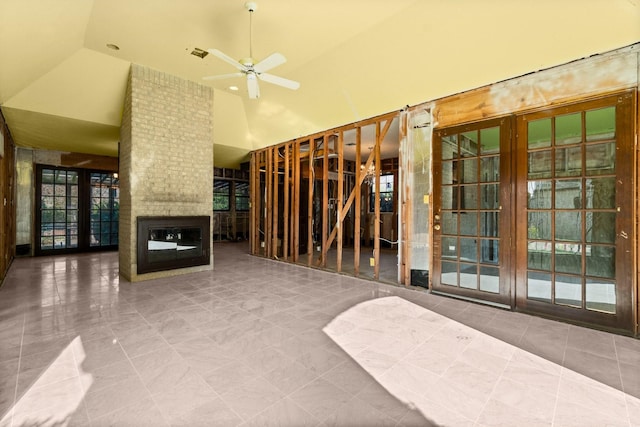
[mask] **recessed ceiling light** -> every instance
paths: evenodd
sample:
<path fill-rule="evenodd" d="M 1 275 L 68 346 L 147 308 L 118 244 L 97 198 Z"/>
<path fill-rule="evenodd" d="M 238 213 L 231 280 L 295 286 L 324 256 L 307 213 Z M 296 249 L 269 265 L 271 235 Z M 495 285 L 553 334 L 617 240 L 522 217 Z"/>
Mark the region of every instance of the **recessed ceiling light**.
<path fill-rule="evenodd" d="M 236 86 L 230 86 L 228 89 L 232 91 L 237 91 L 240 89 Z"/>
<path fill-rule="evenodd" d="M 112 50 L 116 51 L 120 50 L 119 46 L 115 45 L 117 44 L 108 43 L 107 45 L 106 43 L 106 47 Z"/>

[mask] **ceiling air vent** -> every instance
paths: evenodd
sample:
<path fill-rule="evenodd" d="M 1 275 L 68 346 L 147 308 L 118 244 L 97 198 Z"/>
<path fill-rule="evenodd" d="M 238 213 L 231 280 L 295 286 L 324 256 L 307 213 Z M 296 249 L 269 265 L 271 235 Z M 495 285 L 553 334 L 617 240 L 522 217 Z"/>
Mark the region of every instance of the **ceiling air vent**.
<path fill-rule="evenodd" d="M 191 52 L 191 54 L 200 58 L 202 58 L 206 57 L 209 53 L 208 51 L 198 48 L 194 48 Z"/>

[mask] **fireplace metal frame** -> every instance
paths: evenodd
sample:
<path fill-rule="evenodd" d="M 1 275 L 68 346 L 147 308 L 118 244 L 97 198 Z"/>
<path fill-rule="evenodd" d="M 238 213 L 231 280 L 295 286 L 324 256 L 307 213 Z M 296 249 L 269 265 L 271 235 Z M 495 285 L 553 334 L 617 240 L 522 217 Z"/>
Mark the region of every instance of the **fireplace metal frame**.
<path fill-rule="evenodd" d="M 211 246 L 210 231 L 210 216 L 142 216 L 137 218 L 137 274 L 144 274 L 153 272 L 164 271 L 210 264 L 210 250 Z M 187 228 L 185 227 L 194 228 L 198 227 L 202 229 L 201 238 L 202 249 L 201 254 L 197 256 L 168 261 L 154 262 L 149 260 L 148 239 L 150 229 L 155 228 Z"/>

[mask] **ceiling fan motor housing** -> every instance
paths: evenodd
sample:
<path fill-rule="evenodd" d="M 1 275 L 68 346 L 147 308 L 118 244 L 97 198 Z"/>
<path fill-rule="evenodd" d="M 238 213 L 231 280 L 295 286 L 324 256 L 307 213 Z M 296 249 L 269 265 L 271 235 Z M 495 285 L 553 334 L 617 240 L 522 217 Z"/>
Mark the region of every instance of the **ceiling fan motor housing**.
<path fill-rule="evenodd" d="M 256 9 L 257 11 L 257 3 L 255 2 L 246 2 L 244 6 L 250 12 L 254 12 Z"/>

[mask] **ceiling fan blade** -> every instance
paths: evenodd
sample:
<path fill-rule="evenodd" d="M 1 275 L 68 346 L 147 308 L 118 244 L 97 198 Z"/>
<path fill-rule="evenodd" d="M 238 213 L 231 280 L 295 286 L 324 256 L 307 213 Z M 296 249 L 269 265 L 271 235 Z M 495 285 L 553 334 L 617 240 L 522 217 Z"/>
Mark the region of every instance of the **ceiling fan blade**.
<path fill-rule="evenodd" d="M 239 69 L 244 71 L 246 68 L 245 66 L 236 60 L 216 49 L 208 49 L 208 52 L 213 55 L 222 60 Z"/>
<path fill-rule="evenodd" d="M 254 73 L 250 73 L 248 74 L 247 75 L 247 85 L 249 97 L 251 99 L 255 99 L 259 98 L 260 94 L 258 82 L 256 75 Z"/>
<path fill-rule="evenodd" d="M 243 76 L 243 73 L 239 72 L 237 73 L 226 74 L 220 75 L 206 76 L 201 79 L 205 80 L 217 80 Z"/>
<path fill-rule="evenodd" d="M 254 70 L 259 73 L 265 72 L 282 64 L 286 62 L 286 58 L 282 54 L 278 53 L 274 53 L 254 65 Z"/>
<path fill-rule="evenodd" d="M 270 74 L 264 73 L 259 74 L 259 78 L 269 83 L 275 84 L 292 90 L 296 90 L 300 87 L 300 83 L 296 81 L 291 80 Z"/>

